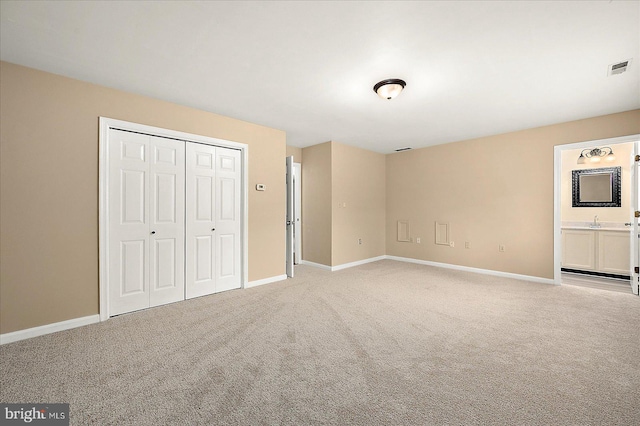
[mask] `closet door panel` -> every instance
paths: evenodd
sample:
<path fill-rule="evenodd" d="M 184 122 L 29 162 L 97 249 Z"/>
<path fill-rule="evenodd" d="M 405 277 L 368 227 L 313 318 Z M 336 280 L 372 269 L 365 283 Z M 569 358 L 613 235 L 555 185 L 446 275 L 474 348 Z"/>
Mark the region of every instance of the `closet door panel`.
<path fill-rule="evenodd" d="M 217 252 L 215 273 L 216 291 L 224 291 L 241 287 L 240 229 L 241 223 L 240 213 L 241 179 L 241 154 L 239 150 L 217 147 L 216 152 L 216 186 L 217 190 L 216 197 L 216 220 L 217 228 L 215 236 Z"/>
<path fill-rule="evenodd" d="M 214 251 L 213 242 L 213 237 L 204 235 L 195 238 L 196 242 L 196 246 L 195 263 L 196 267 L 195 274 L 195 283 L 209 282 L 214 279 L 213 269 L 214 269 L 213 255 Z"/>
<path fill-rule="evenodd" d="M 119 287 L 118 297 L 126 297 L 145 293 L 146 263 L 146 259 L 147 243 L 145 239 L 139 240 L 121 240 L 120 245 L 119 256 L 121 261 L 117 273 L 117 278 L 120 283 Z"/>
<path fill-rule="evenodd" d="M 184 300 L 184 256 L 185 198 L 185 142 L 165 138 L 150 136 L 150 194 L 149 198 L 150 206 L 150 306 L 156 306 L 168 303 Z"/>
<path fill-rule="evenodd" d="M 154 252 L 155 256 L 153 260 L 155 268 L 155 272 L 151 275 L 154 276 L 154 291 L 173 289 L 178 288 L 181 280 L 178 268 L 178 260 L 180 255 L 176 246 L 176 238 L 167 238 L 163 239 L 155 238 Z M 177 295 L 175 302 L 182 299 L 181 295 Z"/>
<path fill-rule="evenodd" d="M 186 143 L 186 257 L 187 261 L 186 270 L 186 297 L 190 298 L 215 293 L 215 270 L 216 246 L 214 242 L 216 232 L 215 207 L 216 198 L 215 171 L 215 156 L 217 148 L 208 145 L 193 143 Z"/>
<path fill-rule="evenodd" d="M 149 193 L 148 189 L 149 145 L 149 136 L 112 129 L 109 134 L 109 255 L 108 275 L 109 279 L 109 315 L 116 315 L 149 307 L 149 211 L 148 207 Z"/>

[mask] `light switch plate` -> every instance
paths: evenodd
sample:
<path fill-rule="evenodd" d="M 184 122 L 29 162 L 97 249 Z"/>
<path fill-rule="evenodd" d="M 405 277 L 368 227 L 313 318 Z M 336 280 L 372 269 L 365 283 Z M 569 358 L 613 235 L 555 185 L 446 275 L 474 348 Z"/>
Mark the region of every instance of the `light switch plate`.
<path fill-rule="evenodd" d="M 266 189 L 266 185 L 264 184 L 257 184 L 256 186 L 256 190 L 259 191 L 265 191 Z"/>

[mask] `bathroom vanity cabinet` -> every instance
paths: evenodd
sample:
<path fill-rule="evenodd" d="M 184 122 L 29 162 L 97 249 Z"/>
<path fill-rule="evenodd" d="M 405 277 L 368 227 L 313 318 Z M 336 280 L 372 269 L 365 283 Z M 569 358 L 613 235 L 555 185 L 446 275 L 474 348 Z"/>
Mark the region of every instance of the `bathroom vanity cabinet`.
<path fill-rule="evenodd" d="M 562 227 L 562 268 L 580 270 L 591 272 L 629 276 L 630 272 L 630 229 L 624 228 L 591 229 L 587 228 L 569 228 Z"/>

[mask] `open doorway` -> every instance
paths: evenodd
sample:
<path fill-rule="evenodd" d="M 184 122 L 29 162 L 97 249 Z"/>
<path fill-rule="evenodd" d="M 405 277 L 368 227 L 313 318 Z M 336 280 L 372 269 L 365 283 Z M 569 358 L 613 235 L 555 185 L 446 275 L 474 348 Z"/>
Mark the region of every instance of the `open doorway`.
<path fill-rule="evenodd" d="M 556 284 L 570 284 L 638 294 L 638 274 L 634 269 L 638 264 L 638 219 L 634 218 L 634 212 L 638 210 L 637 163 L 634 156 L 638 154 L 639 135 L 591 141 L 555 147 L 555 158 L 554 279 Z"/>

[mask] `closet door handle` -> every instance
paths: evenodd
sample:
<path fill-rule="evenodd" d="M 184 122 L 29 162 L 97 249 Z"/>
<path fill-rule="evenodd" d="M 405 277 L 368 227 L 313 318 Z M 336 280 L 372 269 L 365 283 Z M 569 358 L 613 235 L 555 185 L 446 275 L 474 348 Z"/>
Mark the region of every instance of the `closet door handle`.
<path fill-rule="evenodd" d="M 215 228 L 212 228 L 212 231 L 215 231 Z"/>
<path fill-rule="evenodd" d="M 153 235 L 156 234 L 156 231 L 151 231 L 152 236 Z"/>

